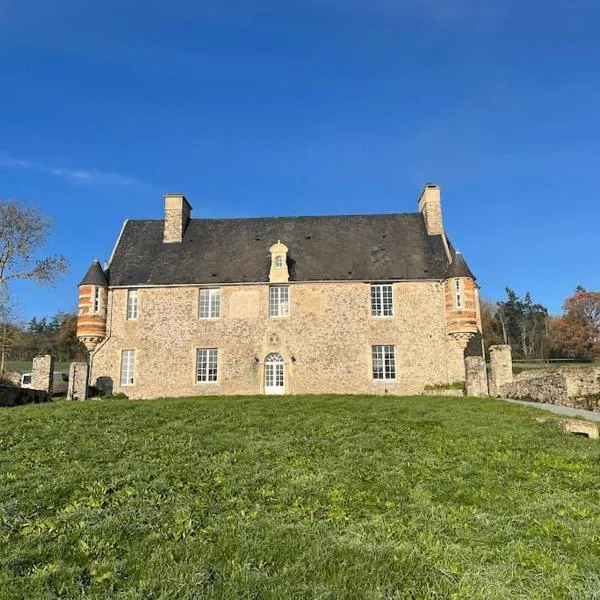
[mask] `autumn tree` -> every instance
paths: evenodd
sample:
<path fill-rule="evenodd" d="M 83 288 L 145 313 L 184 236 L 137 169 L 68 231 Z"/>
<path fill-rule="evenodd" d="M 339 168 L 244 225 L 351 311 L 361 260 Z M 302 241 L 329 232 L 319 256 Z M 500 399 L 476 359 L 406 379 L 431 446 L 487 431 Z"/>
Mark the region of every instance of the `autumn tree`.
<path fill-rule="evenodd" d="M 553 354 L 558 357 L 581 358 L 592 358 L 600 356 L 600 292 L 590 292 L 579 286 L 573 295 L 566 299 L 563 308 L 563 315 L 552 319 L 550 326 L 550 331 Z"/>

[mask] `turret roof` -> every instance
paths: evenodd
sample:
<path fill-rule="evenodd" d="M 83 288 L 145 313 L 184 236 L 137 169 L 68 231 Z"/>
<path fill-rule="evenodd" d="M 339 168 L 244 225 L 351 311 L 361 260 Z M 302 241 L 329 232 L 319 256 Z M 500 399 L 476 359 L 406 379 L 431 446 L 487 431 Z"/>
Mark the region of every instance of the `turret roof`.
<path fill-rule="evenodd" d="M 106 274 L 102 268 L 98 259 L 95 259 L 88 270 L 85 276 L 79 285 L 94 285 L 106 287 L 108 286 L 108 282 Z"/>
<path fill-rule="evenodd" d="M 470 278 L 474 280 L 476 279 L 471 271 L 462 255 L 459 251 L 456 251 L 453 260 L 448 267 L 446 271 L 446 278 L 464 278 L 462 277 Z"/>

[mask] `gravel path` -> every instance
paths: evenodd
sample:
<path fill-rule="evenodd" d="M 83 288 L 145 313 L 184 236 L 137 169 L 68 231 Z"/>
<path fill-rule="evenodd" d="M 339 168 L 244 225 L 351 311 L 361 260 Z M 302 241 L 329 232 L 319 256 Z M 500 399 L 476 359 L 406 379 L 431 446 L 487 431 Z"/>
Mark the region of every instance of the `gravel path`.
<path fill-rule="evenodd" d="M 572 417 L 578 417 L 593 421 L 600 422 L 600 412 L 591 411 L 557 405 L 548 404 L 502 398 L 506 402 L 532 407 Z"/>

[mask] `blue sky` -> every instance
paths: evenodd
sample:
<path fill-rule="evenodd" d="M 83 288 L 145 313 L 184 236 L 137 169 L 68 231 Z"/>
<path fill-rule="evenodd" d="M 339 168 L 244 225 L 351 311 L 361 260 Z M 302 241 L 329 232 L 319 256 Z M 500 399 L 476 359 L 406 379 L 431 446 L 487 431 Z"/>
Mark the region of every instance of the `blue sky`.
<path fill-rule="evenodd" d="M 21 283 L 15 290 L 23 319 L 75 308 L 76 284 L 95 255 L 106 261 L 125 218 L 162 218 L 164 192 L 183 191 L 194 205 L 194 216 L 213 217 L 413 211 L 424 182 L 441 183 L 446 231 L 477 273 L 485 298 L 500 298 L 506 284 L 557 311 L 577 284 L 600 290 L 600 203 L 596 180 L 600 151 L 600 5 L 596 0 L 529 2 L 510 0 L 306 0 L 295 2 L 210 0 L 169 2 L 0 0 L 0 196 L 35 204 L 56 223 L 47 251 L 64 253 L 71 260 L 71 274 L 50 290 Z"/>

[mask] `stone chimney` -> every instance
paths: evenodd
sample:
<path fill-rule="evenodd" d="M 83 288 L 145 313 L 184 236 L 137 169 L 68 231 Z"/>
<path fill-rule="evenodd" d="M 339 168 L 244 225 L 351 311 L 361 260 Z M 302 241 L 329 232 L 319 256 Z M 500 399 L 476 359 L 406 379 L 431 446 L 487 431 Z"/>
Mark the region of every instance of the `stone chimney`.
<path fill-rule="evenodd" d="M 434 184 L 426 184 L 418 202 L 418 206 L 419 212 L 423 214 L 426 228 L 429 235 L 443 235 L 444 231 L 441 208 L 440 187 Z"/>
<path fill-rule="evenodd" d="M 184 194 L 165 194 L 165 218 L 164 235 L 163 239 L 164 243 L 181 243 L 186 229 L 191 217 L 191 212 L 192 208 Z"/>

